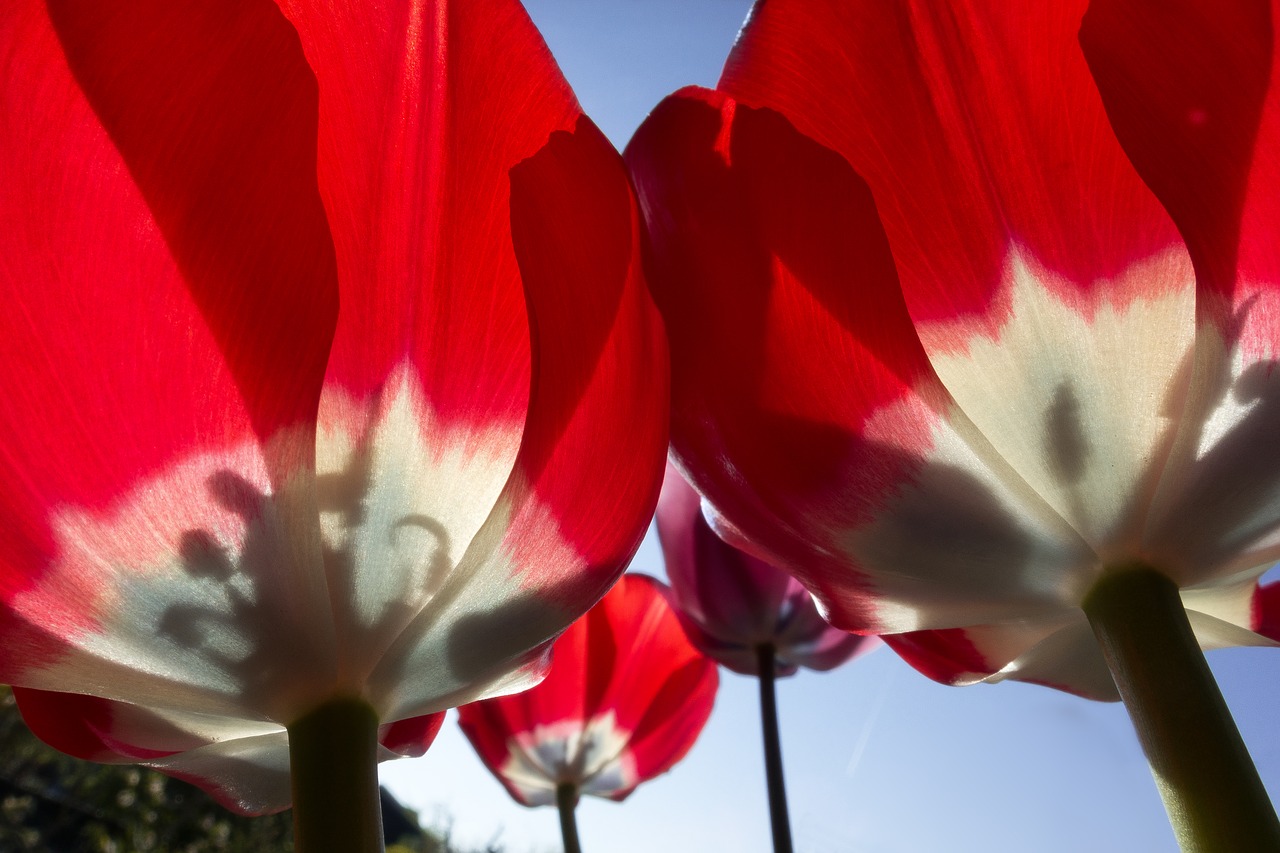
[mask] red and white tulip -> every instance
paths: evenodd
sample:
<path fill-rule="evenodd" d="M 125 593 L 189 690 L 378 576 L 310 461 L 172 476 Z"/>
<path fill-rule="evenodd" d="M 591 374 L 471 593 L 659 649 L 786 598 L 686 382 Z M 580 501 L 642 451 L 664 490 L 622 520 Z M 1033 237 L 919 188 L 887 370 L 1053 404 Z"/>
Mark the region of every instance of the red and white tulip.
<path fill-rule="evenodd" d="M 568 784 L 577 793 L 622 801 L 640 784 L 667 771 L 688 753 L 711 713 L 718 682 L 716 664 L 691 645 L 661 583 L 642 575 L 626 574 L 596 606 L 566 631 L 553 647 L 551 672 L 543 682 L 527 691 L 460 707 L 460 725 L 482 760 L 517 802 L 530 806 L 555 804 L 559 786 Z"/>
<path fill-rule="evenodd" d="M 687 88 L 659 106 L 626 151 L 649 228 L 655 293 L 672 341 L 674 456 L 715 510 L 721 533 L 798 575 L 841 629 L 907 636 L 890 642 L 930 675 L 955 682 L 1014 677 L 1102 698 L 1117 696 L 1080 603 L 1101 576 L 1131 563 L 1150 565 L 1177 583 L 1202 646 L 1274 644 L 1258 633 L 1257 579 L 1280 553 L 1280 265 L 1273 208 L 1280 165 L 1280 86 L 1271 86 L 1273 34 L 1266 3 L 1191 4 L 1169 17 L 1186 28 L 1184 49 L 1171 49 L 1177 27 L 1145 20 L 1137 3 L 1108 2 L 1085 18 L 1086 1 L 1045 4 L 771 0 L 757 5 L 714 91 Z"/>
<path fill-rule="evenodd" d="M 514 0 L 374 4 L 344 0 L 88 3 L 18 1 L 0 21 L 0 258 L 5 305 L 0 327 L 0 681 L 101 699 L 26 696 L 21 702 L 40 734 L 75 753 L 140 760 L 203 781 L 244 811 L 288 806 L 286 726 L 332 698 L 356 698 L 374 708 L 393 751 L 422 751 L 433 724 L 409 722 L 410 736 L 384 727 L 536 681 L 550 640 L 608 589 L 638 545 L 658 492 L 666 443 L 666 349 L 639 267 L 638 217 L 620 158 L 584 115 L 528 17 Z"/>

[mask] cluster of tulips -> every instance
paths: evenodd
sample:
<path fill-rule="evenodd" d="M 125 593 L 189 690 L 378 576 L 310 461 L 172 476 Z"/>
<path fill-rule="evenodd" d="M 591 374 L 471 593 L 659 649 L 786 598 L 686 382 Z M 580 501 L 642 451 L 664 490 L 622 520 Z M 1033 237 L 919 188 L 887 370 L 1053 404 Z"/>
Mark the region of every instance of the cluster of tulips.
<path fill-rule="evenodd" d="M 586 117 L 517 0 L 11 0 L 0 7 L 0 223 L 0 671 L 35 733 L 72 756 L 149 765 L 202 786 L 230 808 L 255 814 L 293 807 L 298 850 L 380 850 L 377 760 L 424 753 L 451 707 L 483 759 L 521 803 L 559 803 L 567 849 L 577 846 L 571 807 L 581 793 L 619 798 L 687 752 L 711 709 L 716 662 L 759 677 L 766 712 L 775 676 L 847 660 L 876 635 L 924 675 L 953 684 L 1015 679 L 1127 704 L 1184 851 L 1280 851 L 1280 825 L 1200 652 L 1205 647 L 1278 644 L 1280 597 L 1257 581 L 1280 554 L 1280 90 L 1272 0 L 758 0 L 714 90 L 686 88 L 659 104 L 620 156 Z M 623 573 L 655 511 L 673 588 Z M 775 847 L 790 845 L 776 739 L 764 714 Z"/>

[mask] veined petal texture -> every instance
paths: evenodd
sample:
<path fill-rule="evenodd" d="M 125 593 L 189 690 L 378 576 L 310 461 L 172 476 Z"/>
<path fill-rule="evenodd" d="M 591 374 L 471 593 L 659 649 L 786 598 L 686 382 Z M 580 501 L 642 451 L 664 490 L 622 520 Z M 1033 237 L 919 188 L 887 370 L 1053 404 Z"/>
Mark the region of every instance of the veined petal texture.
<path fill-rule="evenodd" d="M 391 752 L 422 752 L 443 709 L 537 679 L 548 642 L 602 595 L 636 549 L 657 496 L 667 442 L 666 346 L 640 271 L 639 218 L 619 156 L 583 114 L 537 32 L 517 3 L 218 2 L 109 4 L 19 2 L 0 26 L 0 105 L 5 248 L 0 281 L 11 309 L 0 322 L 0 467 L 10 485 L 0 499 L 0 679 L 55 697 L 25 704 L 31 715 L 68 703 L 48 735 L 92 729 L 112 754 L 142 756 L 175 731 L 194 733 L 178 751 L 149 762 L 202 781 L 244 810 L 276 809 L 288 804 L 284 727 L 329 698 L 359 696 L 379 713 Z M 246 762 L 280 771 L 287 787 L 243 787 L 235 765 Z M 81 713 L 123 721 L 119 726 L 68 722 Z"/>
<path fill-rule="evenodd" d="M 1274 170 L 1271 6 L 1267 2 L 1155 4 L 1126 0 L 1025 5 L 982 0 L 945 4 L 770 0 L 757 5 L 730 57 L 717 91 L 683 90 L 657 108 L 626 151 L 651 237 L 651 278 L 673 342 L 673 455 L 729 531 L 752 551 L 796 573 L 842 629 L 905 635 L 893 644 L 945 681 L 977 680 L 999 672 L 1095 695 L 1112 692 L 1096 653 L 1081 653 L 1082 597 L 1106 569 L 1139 562 L 1155 566 L 1179 584 L 1204 644 L 1264 643 L 1249 605 L 1260 575 L 1280 554 L 1280 447 L 1271 410 L 1277 340 L 1270 211 Z"/>

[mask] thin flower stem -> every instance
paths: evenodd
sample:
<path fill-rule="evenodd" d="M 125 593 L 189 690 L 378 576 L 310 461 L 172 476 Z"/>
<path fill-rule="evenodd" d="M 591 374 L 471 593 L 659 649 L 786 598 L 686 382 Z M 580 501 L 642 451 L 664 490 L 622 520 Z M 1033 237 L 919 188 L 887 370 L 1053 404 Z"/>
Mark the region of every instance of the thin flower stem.
<path fill-rule="evenodd" d="M 316 708 L 288 727 L 292 781 L 295 846 L 298 853 L 381 853 L 383 846 L 380 795 L 377 772 L 377 737 L 378 719 L 372 708 L 362 700 L 345 698 L 331 701 Z"/>
<path fill-rule="evenodd" d="M 774 849 L 775 853 L 792 853 L 793 848 L 786 797 L 777 714 L 775 683 L 775 651 L 772 645 L 766 644 L 757 647 L 761 711 L 769 808 Z"/>
<path fill-rule="evenodd" d="M 1137 565 L 1111 569 L 1090 591 L 1082 603 L 1142 743 L 1179 844 L 1184 853 L 1229 853 L 1280 850 L 1280 823 L 1193 633 L 1175 583 L 1149 566 Z"/>
<path fill-rule="evenodd" d="M 581 853 L 581 846 L 577 829 L 575 811 L 578 798 L 577 786 L 570 782 L 562 782 L 557 787 L 556 796 L 565 853 Z"/>

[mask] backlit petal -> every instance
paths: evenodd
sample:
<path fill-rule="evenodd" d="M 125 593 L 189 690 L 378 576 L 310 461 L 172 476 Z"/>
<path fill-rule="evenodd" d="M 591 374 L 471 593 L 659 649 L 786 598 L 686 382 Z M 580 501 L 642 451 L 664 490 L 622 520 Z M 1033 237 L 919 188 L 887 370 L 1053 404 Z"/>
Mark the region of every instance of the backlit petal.
<path fill-rule="evenodd" d="M 443 695 L 455 704 L 515 688 L 512 682 L 484 686 L 506 672 L 536 663 L 528 650 L 549 642 L 575 614 L 590 606 L 616 578 L 638 546 L 657 498 L 666 443 L 666 354 L 659 322 L 640 275 L 637 213 L 617 154 L 585 118 L 572 133 L 556 133 L 541 152 L 512 171 L 512 226 L 533 331 L 534 367 L 529 415 L 515 467 L 487 520 L 444 582 L 384 656 L 374 678 L 375 690 L 388 689 L 394 717 L 439 709 Z M 422 673 L 421 679 L 402 679 L 402 670 Z"/>
<path fill-rule="evenodd" d="M 550 673 L 539 686 L 522 693 L 459 708 L 460 725 L 480 756 L 517 801 L 527 805 L 554 804 L 557 784 L 571 781 L 582 793 L 622 800 L 640 783 L 666 771 L 688 752 L 710 713 L 717 684 L 716 667 L 689 644 L 660 584 L 642 575 L 625 575 L 595 608 L 570 628 L 556 643 Z"/>
<path fill-rule="evenodd" d="M 1136 174 L 1116 141 L 1076 38 L 1084 3 L 1056 3 L 1052 7 L 959 3 L 942 12 L 927 4 L 789 2 L 763 4 L 729 61 L 721 86 L 746 103 L 764 103 L 782 111 L 803 131 L 843 154 L 875 194 L 912 318 L 944 385 L 997 451 L 1106 560 L 1111 546 L 1131 546 L 1139 535 L 1145 502 L 1173 436 L 1171 415 L 1181 408 L 1194 325 L 1194 277 L 1174 224 Z"/>
<path fill-rule="evenodd" d="M 626 149 L 651 236 L 655 297 L 667 321 L 673 356 L 673 451 L 702 493 L 774 563 L 789 566 L 822 600 L 833 623 L 848 630 L 886 631 L 967 624 L 1067 606 L 1090 577 L 1091 554 L 1079 536 L 1006 463 L 942 387 L 911 324 L 870 195 L 844 159 L 800 135 L 776 112 L 745 108 L 715 93 L 686 90 L 662 103 Z"/>
<path fill-rule="evenodd" d="M 209 572 L 223 571 L 221 550 L 237 548 L 251 529 L 270 566 L 247 560 L 240 580 L 273 603 L 272 632 L 285 635 L 313 661 L 331 656 L 329 625 L 312 617 L 326 605 L 311 488 L 314 414 L 337 306 L 333 251 L 315 180 L 315 85 L 291 27 L 270 3 L 239 0 L 232 3 L 20 3 L 5 14 L 0 33 L 0 112 L 24 119 L 4 122 L 0 134 L 4 238 L 0 275 L 9 308 L 0 322 L 0 468 L 6 481 L 0 549 L 5 641 L 0 664 L 4 679 L 146 699 L 179 690 L 224 707 L 241 703 L 244 685 L 218 672 L 221 658 L 249 654 L 243 642 L 204 653 L 162 628 L 164 619 L 203 606 Z M 133 673 L 117 683 L 106 671 L 113 665 Z"/>

